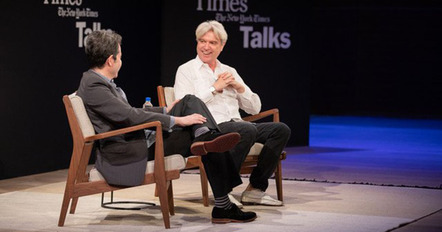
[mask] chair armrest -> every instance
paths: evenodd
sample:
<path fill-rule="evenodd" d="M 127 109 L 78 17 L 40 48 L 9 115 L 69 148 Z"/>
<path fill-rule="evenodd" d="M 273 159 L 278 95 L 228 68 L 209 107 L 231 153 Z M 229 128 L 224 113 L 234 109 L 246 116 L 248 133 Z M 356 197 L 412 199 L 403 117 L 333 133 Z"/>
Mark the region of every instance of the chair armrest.
<path fill-rule="evenodd" d="M 153 127 L 156 127 L 155 155 L 154 164 L 154 179 L 157 184 L 162 183 L 166 183 L 166 175 L 165 168 L 164 153 L 162 131 L 162 126 L 160 121 L 154 121 L 137 125 L 120 129 L 102 133 L 87 137 L 85 139 L 86 142 L 93 142 L 93 141 L 110 137 L 135 131 Z M 166 187 L 164 184 L 164 188 Z"/>
<path fill-rule="evenodd" d="M 156 127 L 157 131 L 162 129 L 161 122 L 159 121 L 152 121 L 154 122 L 150 122 L 137 125 L 120 129 L 115 130 L 98 134 L 84 138 L 86 142 L 89 142 L 110 137 L 131 132 L 148 128 L 152 127 Z"/>
<path fill-rule="evenodd" d="M 245 121 L 253 122 L 269 116 L 273 116 L 273 122 L 279 122 L 279 110 L 276 108 L 268 110 L 259 113 L 255 115 L 252 115 L 241 118 Z"/>

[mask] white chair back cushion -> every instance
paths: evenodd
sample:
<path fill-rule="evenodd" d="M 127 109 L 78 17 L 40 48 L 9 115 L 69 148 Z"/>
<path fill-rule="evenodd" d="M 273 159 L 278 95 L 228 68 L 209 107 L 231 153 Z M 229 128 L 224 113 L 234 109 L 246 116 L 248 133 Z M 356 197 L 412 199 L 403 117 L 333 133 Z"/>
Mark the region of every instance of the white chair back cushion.
<path fill-rule="evenodd" d="M 84 137 L 95 135 L 95 132 L 92 124 L 88 116 L 82 100 L 81 97 L 77 96 L 76 93 L 74 93 L 68 96 L 71 102 L 73 109 L 74 112 L 78 121 L 80 128 Z"/>
<path fill-rule="evenodd" d="M 173 87 L 164 87 L 164 91 L 166 104 L 168 106 L 172 104 L 175 100 L 174 89 Z"/>

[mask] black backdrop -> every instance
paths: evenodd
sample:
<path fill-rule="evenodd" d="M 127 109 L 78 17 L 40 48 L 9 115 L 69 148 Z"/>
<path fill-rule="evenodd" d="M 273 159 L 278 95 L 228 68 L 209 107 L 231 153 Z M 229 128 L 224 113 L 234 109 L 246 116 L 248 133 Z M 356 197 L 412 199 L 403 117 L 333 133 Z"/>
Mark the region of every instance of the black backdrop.
<path fill-rule="evenodd" d="M 314 1 L 313 13 L 312 38 L 311 113 L 316 114 L 340 115 L 345 114 L 371 116 L 378 116 L 416 118 L 442 118 L 442 77 L 441 73 L 442 37 L 442 1 L 423 1 L 397 0 L 395 1 Z"/>
<path fill-rule="evenodd" d="M 160 69 L 160 51 L 159 47 L 160 39 L 161 5 L 160 1 L 111 1 L 107 0 L 85 1 L 69 1 L 74 3 L 81 2 L 81 6 L 65 4 L 61 1 L 54 5 L 51 0 L 44 4 L 45 0 L 23 2 L 11 0 L 1 0 L 0 5 L 0 73 L 1 85 L 0 98 L 2 113 L 0 117 L 1 128 L 0 139 L 0 179 L 65 168 L 69 165 L 72 143 L 64 107 L 62 101 L 62 96 L 74 92 L 78 86 L 81 75 L 87 68 L 83 47 L 79 48 L 79 30 L 76 26 L 77 22 L 86 22 L 86 28 L 82 28 L 84 33 L 87 28 L 92 29 L 95 21 L 101 23 L 101 29 L 112 29 L 123 35 L 123 67 L 120 72 L 120 78 L 116 81 L 128 94 L 129 101 L 134 105 L 142 106 L 145 95 L 152 95 L 156 92 L 154 84 L 159 83 Z M 81 11 L 89 9 L 90 17 L 80 16 L 77 20 L 75 13 L 77 9 Z"/>
<path fill-rule="evenodd" d="M 294 1 L 293 7 L 281 0 L 272 1 L 242 0 L 247 6 L 247 12 L 230 12 L 233 16 L 255 14 L 271 22 L 247 23 L 242 24 L 234 19 L 223 22 L 229 33 L 229 40 L 220 58 L 223 62 L 236 68 L 252 89 L 260 94 L 264 109 L 278 107 L 281 112 L 281 119 L 291 127 L 293 134 L 288 145 L 308 145 L 309 113 L 322 114 L 383 115 L 389 116 L 442 118 L 441 95 L 442 84 L 439 65 L 441 51 L 442 5 L 439 1 L 351 1 L 337 0 Z M 194 29 L 202 20 L 213 19 L 217 13 L 226 16 L 228 11 L 207 11 L 207 0 L 172 1 L 70 0 L 42 0 L 29 2 L 2 0 L 0 4 L 0 101 L 2 112 L 0 119 L 0 179 L 68 168 L 72 146 L 71 137 L 61 97 L 75 91 L 82 73 L 87 69 L 83 49 L 79 45 L 79 30 L 75 23 L 85 22 L 84 32 L 100 23 L 101 29 L 113 29 L 123 35 L 123 67 L 117 82 L 128 94 L 129 101 L 135 106 L 142 106 L 144 97 L 150 96 L 156 101 L 156 84 L 172 85 L 177 65 L 195 57 Z M 275 32 L 289 32 L 291 45 L 287 49 L 265 48 L 243 48 L 243 33 L 238 30 L 241 25 L 252 26 L 256 32 L 273 26 Z M 200 1 L 204 10 L 196 10 Z"/>

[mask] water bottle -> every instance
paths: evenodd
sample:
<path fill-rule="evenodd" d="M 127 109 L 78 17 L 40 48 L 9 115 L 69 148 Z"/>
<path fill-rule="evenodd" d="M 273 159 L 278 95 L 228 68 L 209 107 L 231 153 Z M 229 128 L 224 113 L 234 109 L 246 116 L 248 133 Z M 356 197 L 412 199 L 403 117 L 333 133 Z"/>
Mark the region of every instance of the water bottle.
<path fill-rule="evenodd" d="M 144 129 L 145 134 L 147 142 L 147 146 L 150 147 L 155 141 L 155 131 L 154 131 L 150 129 Z M 143 108 L 153 107 L 152 102 L 151 104 L 151 99 L 150 97 L 146 97 L 145 99 L 145 103 L 143 104 Z"/>
<path fill-rule="evenodd" d="M 143 108 L 152 107 L 153 106 L 151 102 L 151 98 L 150 97 L 146 97 L 145 99 L 145 103 L 143 104 Z"/>

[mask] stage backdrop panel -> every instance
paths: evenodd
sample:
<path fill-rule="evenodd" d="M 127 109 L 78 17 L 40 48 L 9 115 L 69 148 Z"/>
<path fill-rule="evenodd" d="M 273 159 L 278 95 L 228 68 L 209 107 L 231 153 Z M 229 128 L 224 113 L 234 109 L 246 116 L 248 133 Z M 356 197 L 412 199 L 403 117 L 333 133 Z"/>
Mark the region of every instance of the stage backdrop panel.
<path fill-rule="evenodd" d="M 311 7 L 308 1 L 297 1 L 290 3 L 280 0 L 269 1 L 245 0 L 233 1 L 203 0 L 181 1 L 165 0 L 163 9 L 161 81 L 163 85 L 169 86 L 173 85 L 177 67 L 196 56 L 196 49 L 195 30 L 199 23 L 208 20 L 217 20 L 223 24 L 228 33 L 229 38 L 225 47 L 219 58 L 221 62 L 236 68 L 239 73 L 252 90 L 260 95 L 264 110 L 276 107 L 280 109 L 281 120 L 291 128 L 292 135 L 288 145 L 308 145 L 309 123 L 309 90 L 310 58 L 308 32 L 310 20 Z"/>
<path fill-rule="evenodd" d="M 102 0 L 98 1 L 64 0 L 15 1 L 11 0 L 1 0 L 0 5 L 0 49 L 1 53 L 0 64 L 0 100 L 2 111 L 0 118 L 2 132 L 0 136 L 0 179 L 60 169 L 68 167 L 72 150 L 71 136 L 61 96 L 76 91 L 83 72 L 88 69 L 84 53 L 84 40 L 91 31 L 99 29 L 112 29 L 123 35 L 123 66 L 116 82 L 128 93 L 129 101 L 134 105 L 142 105 L 144 96 L 156 96 L 155 86 L 159 83 L 160 70 L 159 66 L 160 58 L 160 1 L 130 1 Z"/>
<path fill-rule="evenodd" d="M 442 1 L 414 0 L 378 1 L 316 0 L 313 8 L 312 51 L 311 105 L 312 114 L 379 116 L 411 118 L 442 118 L 442 74 L 440 66 L 440 57 L 442 53 Z"/>

